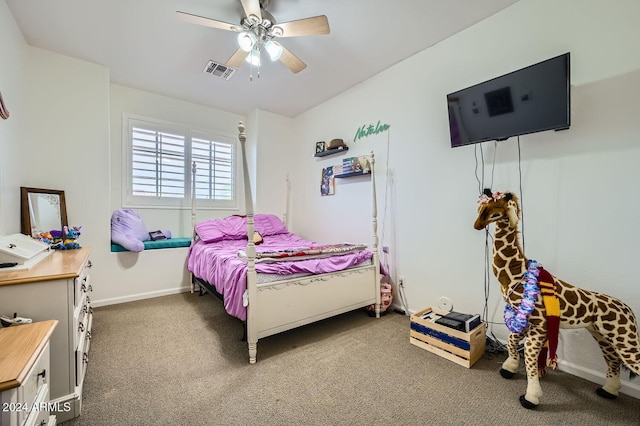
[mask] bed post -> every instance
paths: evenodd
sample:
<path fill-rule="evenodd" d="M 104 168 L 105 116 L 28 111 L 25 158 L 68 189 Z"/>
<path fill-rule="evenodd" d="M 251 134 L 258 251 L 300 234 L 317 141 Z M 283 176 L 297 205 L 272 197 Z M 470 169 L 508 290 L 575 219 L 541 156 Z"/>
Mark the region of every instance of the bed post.
<path fill-rule="evenodd" d="M 191 187 L 191 227 L 193 231 L 192 238 L 192 243 L 196 240 L 196 232 L 195 228 L 196 222 L 196 176 L 197 166 L 195 161 L 193 160 L 191 170 Z M 191 293 L 194 293 L 195 287 L 194 282 L 193 275 L 190 283 Z"/>
<path fill-rule="evenodd" d="M 238 124 L 239 138 L 241 145 L 243 171 L 245 194 L 245 202 L 247 225 L 247 235 L 248 241 L 246 250 L 247 260 L 247 284 L 248 300 L 246 326 L 247 328 L 247 339 L 249 355 L 249 362 L 252 364 L 256 363 L 257 347 L 257 331 L 255 327 L 254 328 L 257 304 L 251 303 L 257 299 L 257 277 L 255 267 L 255 245 L 253 241 L 254 229 L 254 217 L 251 187 L 245 146 L 246 140 L 245 127 L 242 121 Z"/>
<path fill-rule="evenodd" d="M 372 150 L 370 163 L 371 169 L 372 193 L 372 215 L 373 237 L 373 262 L 375 269 L 376 297 L 375 310 L 376 318 L 380 317 L 381 294 L 380 289 L 380 264 L 378 248 L 379 240 L 378 242 L 377 225 L 377 201 L 375 175 L 375 158 L 374 153 Z"/>
<path fill-rule="evenodd" d="M 288 216 L 289 208 L 290 186 L 290 178 L 288 173 L 287 172 L 285 179 L 285 206 L 283 214 L 283 222 L 287 228 L 288 230 L 289 228 L 289 214 Z"/>

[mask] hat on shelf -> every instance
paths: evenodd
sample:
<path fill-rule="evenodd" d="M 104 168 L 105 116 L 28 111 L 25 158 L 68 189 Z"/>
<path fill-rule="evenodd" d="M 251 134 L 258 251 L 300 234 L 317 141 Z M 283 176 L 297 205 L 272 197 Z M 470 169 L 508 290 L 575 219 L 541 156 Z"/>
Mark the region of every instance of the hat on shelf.
<path fill-rule="evenodd" d="M 346 146 L 343 140 L 344 139 L 334 139 L 327 143 L 326 144 L 326 149 L 333 149 Z"/>

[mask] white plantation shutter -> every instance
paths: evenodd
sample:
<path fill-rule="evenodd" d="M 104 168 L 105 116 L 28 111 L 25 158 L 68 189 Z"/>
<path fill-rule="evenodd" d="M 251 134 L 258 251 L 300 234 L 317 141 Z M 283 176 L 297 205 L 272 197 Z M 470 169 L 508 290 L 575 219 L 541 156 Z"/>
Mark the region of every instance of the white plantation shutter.
<path fill-rule="evenodd" d="M 125 207 L 147 206 L 152 207 L 189 207 L 191 202 L 191 164 L 196 161 L 196 195 L 198 208 L 236 208 L 236 144 L 233 138 L 192 131 L 182 127 L 152 120 L 140 119 L 127 116 L 128 126 L 128 163 L 127 195 L 123 201 Z"/>
<path fill-rule="evenodd" d="M 185 136 L 179 135 L 137 127 L 133 127 L 132 132 L 132 195 L 141 196 L 179 198 L 185 198 Z"/>
<path fill-rule="evenodd" d="M 192 161 L 196 163 L 196 174 L 195 179 L 196 199 L 215 200 L 223 200 L 230 201 L 234 199 L 234 147 L 231 143 L 217 142 L 209 139 L 192 137 Z"/>

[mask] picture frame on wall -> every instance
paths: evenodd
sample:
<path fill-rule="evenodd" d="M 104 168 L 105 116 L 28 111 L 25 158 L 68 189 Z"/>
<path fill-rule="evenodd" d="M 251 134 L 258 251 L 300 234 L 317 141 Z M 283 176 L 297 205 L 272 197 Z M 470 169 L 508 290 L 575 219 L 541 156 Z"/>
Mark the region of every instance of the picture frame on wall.
<path fill-rule="evenodd" d="M 321 195 L 324 196 L 335 195 L 334 172 L 334 166 L 323 168 L 322 173 L 320 189 Z"/>
<path fill-rule="evenodd" d="M 318 153 L 324 152 L 325 150 L 325 142 L 323 141 L 321 142 L 316 142 L 316 148 L 315 152 Z"/>

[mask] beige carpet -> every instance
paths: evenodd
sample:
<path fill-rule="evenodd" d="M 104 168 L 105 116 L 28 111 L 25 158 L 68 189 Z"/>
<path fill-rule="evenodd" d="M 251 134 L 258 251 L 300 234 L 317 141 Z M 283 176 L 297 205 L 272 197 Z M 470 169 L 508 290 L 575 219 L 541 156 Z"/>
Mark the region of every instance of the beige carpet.
<path fill-rule="evenodd" d="M 202 297 L 186 293 L 95 309 L 90 358 L 85 384 L 82 416 L 63 425 L 363 425 L 386 424 L 443 425 L 640 425 L 640 400 L 624 395 L 613 401 L 602 399 L 595 394 L 596 384 L 561 372 L 553 372 L 542 380 L 544 394 L 541 405 L 534 411 L 521 408 L 518 398 L 525 391 L 526 381 L 521 371 L 512 381 L 501 378 L 498 371 L 503 356 L 484 356 L 470 370 L 409 344 L 409 318 L 393 312 L 379 319 L 369 318 L 363 310 L 353 312 L 258 341 L 258 363 L 250 366 L 239 320 L 226 315 L 219 300 L 209 295 Z"/>

